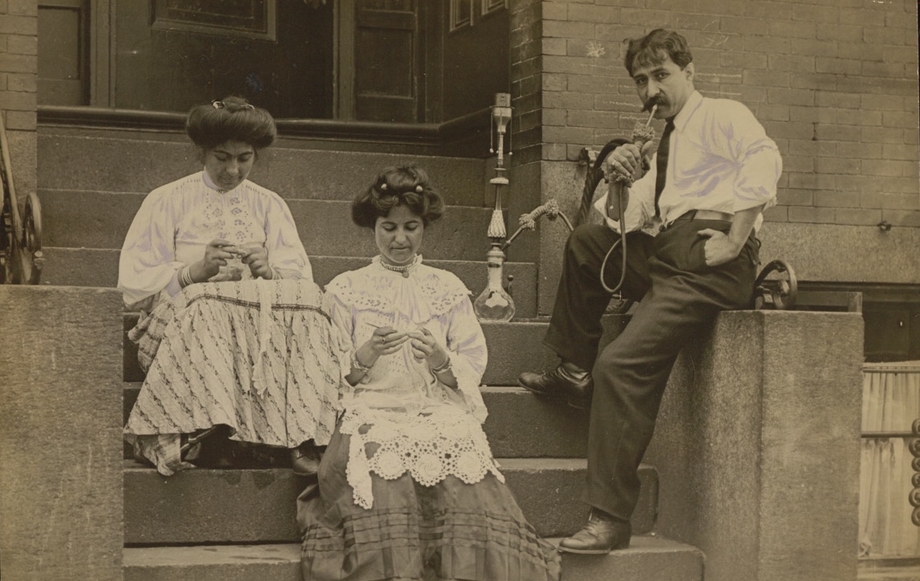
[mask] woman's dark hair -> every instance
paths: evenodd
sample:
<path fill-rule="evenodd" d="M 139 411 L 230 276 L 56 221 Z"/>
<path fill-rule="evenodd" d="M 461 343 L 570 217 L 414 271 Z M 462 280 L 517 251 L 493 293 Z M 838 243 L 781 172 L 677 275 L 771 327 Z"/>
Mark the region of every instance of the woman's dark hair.
<path fill-rule="evenodd" d="M 387 168 L 380 173 L 375 181 L 367 190 L 356 197 L 352 205 L 352 221 L 359 226 L 374 229 L 378 217 L 387 217 L 394 206 L 403 205 L 421 218 L 425 226 L 437 220 L 443 215 L 444 203 L 440 194 L 431 187 L 426 171 L 413 164 Z"/>
<path fill-rule="evenodd" d="M 252 105 L 245 99 L 239 97 L 231 96 L 220 101 L 216 100 L 207 105 L 199 105 L 191 108 L 186 121 L 186 132 L 195 145 L 205 150 L 209 150 L 230 140 L 248 143 L 257 151 L 272 144 L 276 135 L 276 128 L 273 118 L 266 110 Z"/>
<path fill-rule="evenodd" d="M 668 56 L 671 60 L 682 69 L 692 62 L 692 55 L 686 40 L 683 36 L 676 32 L 662 29 L 655 29 L 642 38 L 627 40 L 628 44 L 627 50 L 624 60 L 625 66 L 630 76 L 633 76 L 633 71 L 636 66 L 646 66 L 664 62 L 663 54 Z"/>

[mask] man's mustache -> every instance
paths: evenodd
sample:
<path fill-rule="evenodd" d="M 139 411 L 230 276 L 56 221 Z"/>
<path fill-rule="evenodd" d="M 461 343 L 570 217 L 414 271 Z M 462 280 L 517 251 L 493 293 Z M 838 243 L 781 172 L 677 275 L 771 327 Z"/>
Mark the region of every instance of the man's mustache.
<path fill-rule="evenodd" d="M 647 100 L 644 105 L 642 109 L 643 112 L 649 112 L 653 106 L 660 106 L 666 103 L 666 100 L 662 97 L 656 96 Z"/>

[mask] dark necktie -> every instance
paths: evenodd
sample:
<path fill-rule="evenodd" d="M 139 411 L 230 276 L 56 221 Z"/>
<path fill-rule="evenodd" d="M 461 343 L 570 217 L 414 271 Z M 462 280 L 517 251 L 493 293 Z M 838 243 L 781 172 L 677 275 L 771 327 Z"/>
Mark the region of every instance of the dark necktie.
<path fill-rule="evenodd" d="M 671 132 L 674 128 L 673 117 L 667 120 L 658 148 L 656 160 L 655 210 L 656 217 L 660 217 L 659 199 L 664 188 L 666 182 L 669 152 L 669 144 Z"/>

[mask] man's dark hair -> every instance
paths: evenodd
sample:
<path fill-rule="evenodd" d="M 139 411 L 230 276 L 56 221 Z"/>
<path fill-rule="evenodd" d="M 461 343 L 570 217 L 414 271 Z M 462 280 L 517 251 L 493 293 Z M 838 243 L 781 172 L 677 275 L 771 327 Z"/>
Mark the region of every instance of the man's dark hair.
<path fill-rule="evenodd" d="M 676 32 L 663 29 L 655 29 L 643 37 L 636 39 L 627 39 L 628 46 L 624 61 L 626 68 L 631 77 L 636 66 L 645 66 L 663 63 L 665 55 L 682 69 L 692 62 L 692 55 L 685 38 Z"/>

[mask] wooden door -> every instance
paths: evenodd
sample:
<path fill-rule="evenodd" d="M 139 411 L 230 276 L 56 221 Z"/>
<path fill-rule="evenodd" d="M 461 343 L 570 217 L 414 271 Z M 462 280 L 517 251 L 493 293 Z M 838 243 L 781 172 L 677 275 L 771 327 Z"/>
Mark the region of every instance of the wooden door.
<path fill-rule="evenodd" d="M 331 118 L 333 109 L 333 2 L 308 2 L 298 0 L 112 0 L 115 4 L 115 29 L 114 106 L 119 108 L 184 112 L 193 105 L 230 95 L 239 95 L 268 110 L 277 118 Z"/>
<path fill-rule="evenodd" d="M 39 48 L 38 53 L 38 102 L 42 105 L 58 105 L 77 106 L 90 104 L 89 81 L 88 75 L 89 67 L 89 13 L 87 0 L 41 0 L 38 5 Z"/>
<path fill-rule="evenodd" d="M 419 109 L 420 98 L 419 63 L 421 49 L 419 42 L 420 0 L 355 0 L 354 5 L 354 35 L 353 39 L 354 85 L 354 117 L 363 121 L 415 122 L 420 120 Z M 343 1 L 343 6 L 351 4 Z"/>

